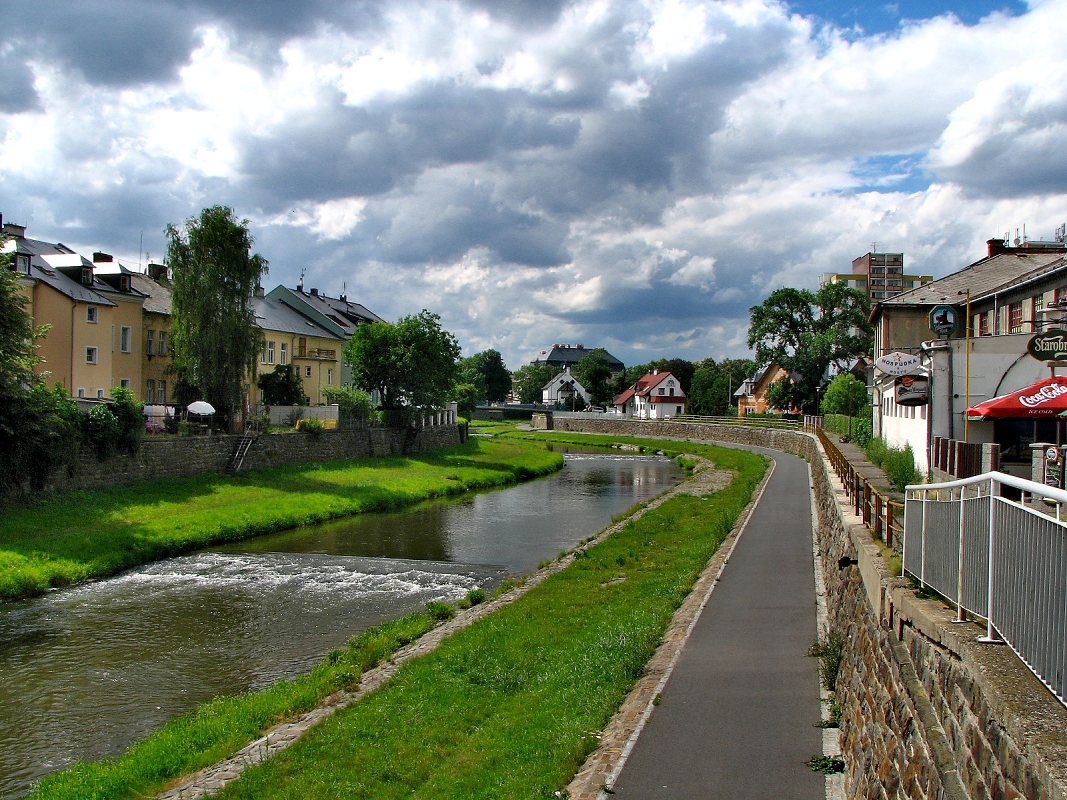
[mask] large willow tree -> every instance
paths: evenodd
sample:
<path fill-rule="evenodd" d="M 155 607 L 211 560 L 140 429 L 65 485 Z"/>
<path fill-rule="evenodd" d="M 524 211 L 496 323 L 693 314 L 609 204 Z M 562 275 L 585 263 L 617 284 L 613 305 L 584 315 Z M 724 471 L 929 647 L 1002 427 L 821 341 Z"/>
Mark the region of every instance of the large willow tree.
<path fill-rule="evenodd" d="M 267 271 L 268 263 L 262 256 L 251 252 L 254 241 L 248 229 L 248 220 L 238 220 L 231 207 L 215 206 L 203 210 L 198 218 L 187 218 L 183 231 L 170 224 L 166 227 L 168 264 L 172 271 L 172 318 L 173 369 L 178 382 L 197 389 L 201 398 L 212 404 L 218 411 L 233 416 L 243 408 L 244 385 L 255 370 L 256 357 L 263 347 L 263 335 L 255 322 L 253 300 L 256 290 Z"/>

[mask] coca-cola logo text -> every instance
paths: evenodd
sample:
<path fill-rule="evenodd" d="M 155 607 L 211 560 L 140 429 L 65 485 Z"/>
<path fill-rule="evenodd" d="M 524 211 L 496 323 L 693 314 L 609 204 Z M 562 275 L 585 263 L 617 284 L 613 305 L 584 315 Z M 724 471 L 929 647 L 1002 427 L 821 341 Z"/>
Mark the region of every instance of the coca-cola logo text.
<path fill-rule="evenodd" d="M 1024 406 L 1028 408 L 1033 408 L 1063 395 L 1067 393 L 1067 387 L 1059 384 L 1051 384 L 1041 388 L 1037 393 L 1029 395 L 1023 395 L 1019 397 L 1019 402 Z"/>

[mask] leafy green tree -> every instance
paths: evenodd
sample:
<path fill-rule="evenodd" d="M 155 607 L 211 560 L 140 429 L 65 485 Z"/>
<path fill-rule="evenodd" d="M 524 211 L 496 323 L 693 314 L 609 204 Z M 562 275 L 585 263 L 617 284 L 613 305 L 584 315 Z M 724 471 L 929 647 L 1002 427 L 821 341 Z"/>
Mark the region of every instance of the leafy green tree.
<path fill-rule="evenodd" d="M 242 406 L 246 376 L 256 372 L 256 357 L 263 347 L 263 336 L 255 321 L 253 297 L 267 271 L 268 263 L 262 256 L 250 252 L 255 241 L 248 230 L 248 220 L 238 220 L 231 207 L 215 206 L 203 210 L 198 218 L 187 218 L 183 231 L 170 224 L 166 227 L 168 264 L 172 272 L 172 366 L 177 379 L 197 387 L 205 400 L 231 419 Z"/>
<path fill-rule="evenodd" d="M 541 403 L 543 399 L 542 388 L 551 381 L 553 377 L 561 371 L 560 368 L 541 363 L 543 364 L 526 364 L 514 373 L 514 386 L 520 402 L 526 404 Z"/>
<path fill-rule="evenodd" d="M 818 408 L 818 388 L 830 368 L 844 369 L 855 357 L 868 353 L 871 349 L 873 329 L 868 321 L 870 306 L 865 294 L 838 283 L 823 285 L 816 294 L 804 289 L 784 288 L 774 291 L 761 305 L 752 307 L 748 343 L 761 363 L 774 362 L 800 377 L 791 391 L 791 400 L 806 413 L 815 413 Z"/>
<path fill-rule="evenodd" d="M 610 405 L 613 399 L 611 378 L 612 374 L 611 367 L 605 356 L 607 352 L 600 348 L 593 350 L 579 361 L 573 369 L 573 374 L 589 394 L 592 404 L 602 406 Z"/>
<path fill-rule="evenodd" d="M 688 407 L 691 413 L 705 415 L 726 415 L 734 405 L 733 393 L 747 377 L 755 372 L 755 363 L 746 359 L 725 359 L 718 363 L 709 358 L 700 362 L 696 367 L 688 394 Z"/>
<path fill-rule="evenodd" d="M 308 401 L 300 377 L 291 365 L 277 364 L 271 373 L 265 373 L 260 375 L 257 380 L 257 384 L 263 395 L 263 402 L 268 405 L 279 405 L 286 406 L 305 405 Z"/>
<path fill-rule="evenodd" d="M 784 376 L 769 386 L 767 393 L 767 400 L 769 409 L 775 409 L 787 413 L 796 407 L 800 407 L 798 400 L 804 399 L 798 396 L 797 386 L 789 376 Z"/>
<path fill-rule="evenodd" d="M 132 455 L 139 450 L 145 431 L 145 418 L 143 412 L 143 404 L 137 401 L 131 390 L 123 387 L 116 387 L 111 389 L 110 393 L 114 401 L 112 411 L 116 419 L 118 427 L 116 446 L 118 451 Z"/>
<path fill-rule="evenodd" d="M 501 355 L 497 350 L 489 349 L 460 360 L 457 366 L 457 380 L 463 383 L 473 384 L 476 388 L 477 399 L 498 402 L 505 401 L 511 389 L 512 377 L 504 363 Z"/>
<path fill-rule="evenodd" d="M 372 411 L 372 404 L 370 396 L 366 392 L 347 386 L 325 388 L 323 393 L 328 403 L 339 405 L 339 425 L 343 428 L 349 428 L 356 424 L 361 424 L 371 417 Z"/>
<path fill-rule="evenodd" d="M 827 388 L 821 404 L 821 410 L 823 414 L 839 414 L 851 416 L 859 416 L 869 411 L 870 405 L 866 385 L 850 373 L 843 373 L 834 378 Z"/>
<path fill-rule="evenodd" d="M 475 384 L 469 383 L 457 383 L 453 390 L 453 397 L 457 404 L 458 415 L 467 419 L 471 419 L 479 397 L 479 389 Z"/>
<path fill-rule="evenodd" d="M 378 390 L 383 409 L 440 407 L 450 399 L 456 378 L 456 362 L 461 351 L 454 335 L 440 327 L 440 317 L 424 309 L 420 314 L 403 317 L 395 324 L 380 322 L 360 326 L 345 345 L 345 358 L 352 366 L 353 382 L 364 390 Z"/>

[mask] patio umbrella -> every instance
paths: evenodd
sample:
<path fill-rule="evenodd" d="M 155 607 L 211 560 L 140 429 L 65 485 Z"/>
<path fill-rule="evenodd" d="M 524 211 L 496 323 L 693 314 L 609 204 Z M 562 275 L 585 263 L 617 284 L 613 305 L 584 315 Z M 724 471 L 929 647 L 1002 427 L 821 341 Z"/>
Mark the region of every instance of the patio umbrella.
<path fill-rule="evenodd" d="M 1015 392 L 990 399 L 966 410 L 967 419 L 974 421 L 993 419 L 1022 419 L 1053 418 L 1067 410 L 1067 377 L 1055 376 L 1043 380 Z"/>
<path fill-rule="evenodd" d="M 192 403 L 187 407 L 189 412 L 202 416 L 207 415 L 212 415 L 215 413 L 215 409 L 208 403 L 204 401 L 197 401 Z"/>

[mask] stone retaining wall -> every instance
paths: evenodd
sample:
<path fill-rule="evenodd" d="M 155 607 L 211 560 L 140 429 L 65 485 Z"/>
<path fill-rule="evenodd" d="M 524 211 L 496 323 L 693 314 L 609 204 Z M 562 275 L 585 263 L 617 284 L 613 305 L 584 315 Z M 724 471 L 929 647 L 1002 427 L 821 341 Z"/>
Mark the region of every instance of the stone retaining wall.
<path fill-rule="evenodd" d="M 847 637 L 846 652 L 838 682 L 838 699 L 843 709 L 840 741 L 846 764 L 846 793 L 849 798 L 992 800 L 1067 800 L 1067 711 L 1006 646 L 978 644 L 974 639 L 985 630 L 972 623 L 952 624 L 954 613 L 939 601 L 920 599 L 907 580 L 892 576 L 867 528 L 851 513 L 841 485 L 814 437 L 799 432 L 699 424 L 556 419 L 556 429 L 616 435 L 682 438 L 761 446 L 793 453 L 812 463 L 813 492 L 817 506 L 820 546 L 831 628 Z M 859 563 L 840 569 L 837 561 L 845 555 Z"/>
<path fill-rule="evenodd" d="M 138 453 L 133 456 L 118 455 L 101 462 L 91 453 L 81 453 L 72 476 L 62 473 L 54 475 L 49 489 L 56 491 L 96 488 L 159 478 L 185 476 L 224 471 L 241 436 L 232 435 L 215 436 L 163 437 L 146 436 Z M 343 459 L 423 452 L 437 448 L 461 443 L 461 433 L 458 425 L 442 425 L 434 427 L 407 430 L 372 428 L 362 430 L 324 431 L 317 435 L 300 432 L 261 435 L 253 443 L 244 460 L 242 470 L 293 464 L 301 464 Z"/>

